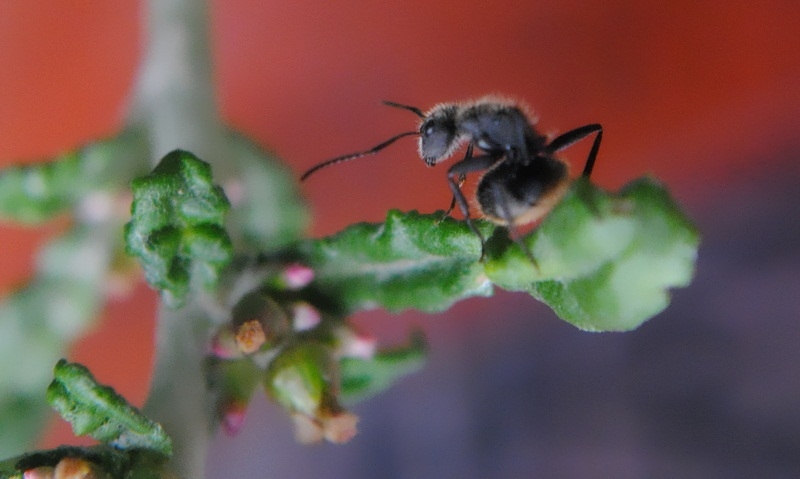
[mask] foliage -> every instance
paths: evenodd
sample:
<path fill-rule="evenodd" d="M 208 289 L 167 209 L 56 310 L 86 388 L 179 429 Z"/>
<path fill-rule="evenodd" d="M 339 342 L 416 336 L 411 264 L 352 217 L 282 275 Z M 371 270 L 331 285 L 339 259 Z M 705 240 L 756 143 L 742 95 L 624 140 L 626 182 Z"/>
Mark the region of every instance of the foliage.
<path fill-rule="evenodd" d="M 546 303 L 563 319 L 582 329 L 596 331 L 615 331 L 632 329 L 667 307 L 669 288 L 687 285 L 691 278 L 699 239 L 695 230 L 660 184 L 649 178 L 633 182 L 616 195 L 604 192 L 585 181 L 577 181 L 571 191 L 538 228 L 523 239 L 536 257 L 536 265 L 510 240 L 504 230 L 483 221 L 479 226 L 489 239 L 486 262 L 480 263 L 480 242 L 464 223 L 440 216 L 390 211 L 384 224 L 357 224 L 331 237 L 305 243 L 301 249 L 318 276 L 314 285 L 347 312 L 381 306 L 392 311 L 412 308 L 428 311 L 439 311 L 466 297 L 491 295 L 493 285 L 513 291 L 525 291 Z"/>
<path fill-rule="evenodd" d="M 54 363 L 63 355 L 69 343 L 81 335 L 102 308 L 107 296 L 128 284 L 134 271 L 122 252 L 121 228 L 124 221 L 116 214 L 120 184 L 125 185 L 141 168 L 141 136 L 133 130 L 128 130 L 114 138 L 101 141 L 33 165 L 12 167 L 0 172 L 0 214 L 4 219 L 30 224 L 38 223 L 62 215 L 70 215 L 72 220 L 66 230 L 41 248 L 35 258 L 35 275 L 28 283 L 20 285 L 0 302 L 0 394 L 0 451 L 6 455 L 19 453 L 35 438 L 45 421 L 47 408 L 43 395 Z M 25 367 L 20 367 L 20 358 L 25 358 Z"/>
<path fill-rule="evenodd" d="M 47 400 L 65 420 L 71 423 L 74 432 L 79 435 L 88 435 L 97 440 L 121 449 L 147 449 L 169 456 L 172 452 L 172 442 L 160 425 L 143 416 L 139 411 L 131 406 L 110 387 L 99 385 L 89 371 L 84 366 L 61 359 L 57 364 L 54 372 L 55 376 L 47 391 Z"/>
<path fill-rule="evenodd" d="M 89 435 L 103 444 L 97 446 L 83 447 L 62 446 L 52 450 L 31 452 L 0 462 L 0 477 L 47 477 L 133 477 L 160 477 L 162 466 L 172 453 L 172 442 L 161 426 L 145 417 L 136 409 L 131 406 L 111 388 L 99 384 L 84 366 L 61 359 L 56 365 L 54 378 L 47 392 L 47 400 L 62 416 L 72 424 L 74 432 L 79 435 Z"/>
<path fill-rule="evenodd" d="M 353 312 L 377 307 L 398 311 L 411 308 L 431 312 L 440 311 L 467 297 L 491 295 L 495 287 L 528 293 L 548 304 L 558 316 L 580 328 L 595 331 L 632 330 L 667 306 L 669 289 L 689 283 L 698 245 L 698 234 L 661 185 L 650 178 L 640 179 L 612 195 L 580 179 L 544 221 L 521 240 L 537 259 L 534 265 L 504 229 L 479 220 L 476 225 L 487 239 L 486 256 L 482 261 L 480 240 L 462 220 L 391 210 L 382 224 L 355 224 L 330 237 L 313 240 L 300 237 L 306 211 L 294 187 L 281 186 L 261 193 L 258 181 L 278 176 L 278 186 L 289 181 L 285 171 L 263 160 L 265 154 L 234 133 L 227 137 L 244 173 L 238 180 L 243 192 L 233 206 L 222 188 L 214 182 L 210 166 L 189 152 L 177 150 L 166 155 L 151 173 L 132 181 L 133 201 L 124 236 L 127 251 L 139 259 L 149 284 L 160 292 L 163 303 L 173 308 L 190 306 L 216 313 L 207 361 L 208 395 L 215 398 L 214 417 L 228 434 L 238 431 L 249 401 L 258 384 L 292 415 L 300 442 L 347 442 L 356 432 L 357 418 L 342 406 L 383 391 L 402 376 L 419 368 L 425 360 L 425 340 L 416 332 L 408 346 L 380 350 L 345 320 Z M 120 218 L 112 215 L 80 222 L 45 250 L 38 277 L 2 304 L 3 325 L 21 329 L 11 338 L 25 338 L 27 348 L 35 341 L 62 341 L 79 333 L 104 301 L 103 283 L 113 271 L 120 246 L 111 231 L 122 226 Z M 110 389 L 97 385 L 85 367 L 60 361 L 47 395 L 50 402 L 80 435 L 86 433 L 113 447 L 169 455 L 172 446 L 163 429 L 129 406 Z M 92 458 L 106 450 L 61 449 L 27 456 L 26 463 L 51 467 L 77 455 L 83 467 L 138 467 L 130 456 L 109 460 Z M 32 209 L 24 217 L 38 219 L 78 206 L 72 194 L 63 194 Z M 21 399 L 32 397 L 31 388 L 40 382 L 26 373 L 5 373 L 19 384 L 30 381 L 29 388 L 15 387 Z M 257 212 L 263 202 L 283 203 L 293 219 L 285 220 L 282 208 L 265 207 L 275 223 L 266 222 Z M 78 176 L 85 170 L 74 167 L 76 155 L 66 155 L 64 170 Z M 60 348 L 43 344 L 41 358 L 49 362 Z M 64 172 L 54 184 L 71 184 Z M 148 455 L 147 463 L 158 469 L 160 461 Z M 48 307 L 57 297 L 63 297 L 56 309 Z M 41 166 L 42 173 L 58 168 Z"/>
<path fill-rule="evenodd" d="M 145 272 L 145 277 L 150 284 L 161 291 L 162 298 L 168 305 L 182 305 L 191 285 L 213 286 L 220 270 L 230 262 L 232 255 L 232 244 L 223 226 L 224 217 L 231 206 L 221 188 L 212 182 L 210 166 L 188 152 L 177 150 L 164 157 L 150 175 L 134 180 L 132 187 L 134 196 L 131 208 L 132 219 L 125 227 L 125 236 L 128 253 L 139 259 Z"/>

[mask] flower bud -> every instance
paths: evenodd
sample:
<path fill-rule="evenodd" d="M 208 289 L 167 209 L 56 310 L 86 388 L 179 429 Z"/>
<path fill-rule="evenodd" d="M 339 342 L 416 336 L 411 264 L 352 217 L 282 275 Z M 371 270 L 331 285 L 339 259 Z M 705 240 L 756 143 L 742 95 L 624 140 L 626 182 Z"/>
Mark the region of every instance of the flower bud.
<path fill-rule="evenodd" d="M 290 411 L 298 412 L 310 416 L 314 416 L 320 408 L 332 388 L 330 383 L 336 374 L 331 356 L 327 346 L 314 342 L 293 345 L 282 351 L 270 364 L 267 371 L 267 389 L 269 394 Z"/>
<path fill-rule="evenodd" d="M 288 318 L 281 307 L 270 297 L 260 292 L 253 292 L 242 297 L 233 309 L 232 319 L 236 342 L 240 351 L 247 355 L 259 350 L 263 345 L 273 345 L 287 335 L 291 329 Z"/>
<path fill-rule="evenodd" d="M 247 402 L 233 400 L 221 407 L 221 422 L 222 428 L 225 434 L 232 437 L 238 434 L 243 426 L 247 410 Z"/>
<path fill-rule="evenodd" d="M 254 319 L 245 322 L 238 327 L 235 337 L 235 340 L 239 350 L 245 354 L 250 354 L 260 349 L 266 342 L 266 335 L 264 330 L 259 321 Z"/>
<path fill-rule="evenodd" d="M 236 340 L 236 335 L 231 324 L 227 324 L 220 328 L 212 338 L 209 347 L 209 354 L 221 359 L 237 359 L 242 357 L 242 351 L 240 350 Z"/>
<path fill-rule="evenodd" d="M 266 387 L 269 394 L 292 414 L 298 440 L 303 443 L 316 442 L 323 438 L 336 443 L 346 442 L 355 435 L 357 417 L 343 409 L 337 401 L 338 375 L 337 364 L 330 349 L 326 346 L 319 343 L 309 342 L 294 345 L 281 352 L 272 362 L 267 370 Z"/>
<path fill-rule="evenodd" d="M 224 360 L 217 358 L 207 358 L 205 366 L 207 385 L 210 396 L 213 400 L 216 417 L 226 434 L 233 436 L 238 433 L 243 424 L 249 402 L 263 375 L 263 371 L 249 358 L 244 358 L 237 360 Z"/>
<path fill-rule="evenodd" d="M 297 302 L 292 308 L 292 317 L 293 329 L 296 331 L 305 331 L 315 328 L 321 321 L 321 316 L 318 310 L 308 303 L 306 302 Z"/>
<path fill-rule="evenodd" d="M 314 271 L 309 267 L 298 263 L 294 263 L 287 266 L 281 274 L 281 279 L 284 286 L 288 289 L 293 290 L 297 290 L 302 288 L 309 284 L 314 278 Z"/>
<path fill-rule="evenodd" d="M 335 332 L 336 344 L 336 355 L 339 357 L 350 357 L 368 360 L 373 358 L 376 352 L 377 346 L 377 340 L 372 336 L 357 331 L 347 326 L 339 327 Z"/>
<path fill-rule="evenodd" d="M 357 427 L 358 417 L 350 412 L 341 409 L 339 412 L 330 414 L 322 419 L 322 428 L 325 439 L 336 444 L 343 444 L 350 441 L 357 433 Z"/>
<path fill-rule="evenodd" d="M 294 425 L 295 439 L 302 444 L 314 444 L 318 443 L 324 439 L 323 429 L 319 423 L 311 417 L 298 413 L 292 413 L 291 418 Z"/>

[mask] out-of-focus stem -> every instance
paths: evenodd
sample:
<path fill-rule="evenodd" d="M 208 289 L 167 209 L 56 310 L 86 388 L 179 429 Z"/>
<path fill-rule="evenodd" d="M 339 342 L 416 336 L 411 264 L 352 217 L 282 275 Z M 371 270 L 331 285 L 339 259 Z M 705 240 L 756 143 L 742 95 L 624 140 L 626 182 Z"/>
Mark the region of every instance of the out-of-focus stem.
<path fill-rule="evenodd" d="M 213 429 L 210 423 L 210 407 L 206 390 L 203 368 L 203 360 L 206 352 L 205 345 L 208 340 L 209 320 L 200 308 L 190 304 L 179 310 L 171 310 L 163 305 L 160 309 L 156 329 L 156 356 L 152 387 L 143 411 L 148 417 L 157 421 L 162 425 L 173 440 L 173 457 L 169 468 L 180 478 L 203 478 L 207 451 Z"/>
<path fill-rule="evenodd" d="M 213 166 L 217 175 L 226 162 L 219 161 L 224 146 L 222 125 L 218 117 L 212 70 L 208 33 L 207 2 L 200 0 L 147 0 L 143 14 L 145 45 L 144 57 L 137 78 L 130 111 L 130 122 L 143 124 L 148 131 L 152 149 L 152 160 L 154 165 L 167 153 L 176 148 L 188 149 Z"/>
<path fill-rule="evenodd" d="M 129 122 L 143 127 L 148 133 L 153 165 L 174 148 L 188 149 L 213 165 L 216 175 L 226 166 L 223 158 L 223 129 L 218 118 L 213 85 L 208 33 L 207 3 L 200 0 L 147 0 L 143 11 L 145 50 L 130 107 Z M 175 452 L 169 468 L 178 478 L 204 478 L 205 459 L 212 429 L 202 368 L 209 327 L 208 317 L 197 304 L 190 304 L 175 312 L 163 306 L 158 315 L 154 374 L 151 392 L 144 409 L 145 414 L 162 424 L 173 439 Z"/>

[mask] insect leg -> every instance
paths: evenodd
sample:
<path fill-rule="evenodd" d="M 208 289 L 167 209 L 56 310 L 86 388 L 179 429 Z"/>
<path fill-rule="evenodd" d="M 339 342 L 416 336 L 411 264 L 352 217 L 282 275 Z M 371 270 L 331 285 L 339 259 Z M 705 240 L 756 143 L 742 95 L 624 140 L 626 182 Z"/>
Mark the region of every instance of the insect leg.
<path fill-rule="evenodd" d="M 441 218 L 440 221 L 450 216 L 452 212 L 455 208 L 457 202 L 455 194 L 453 196 L 451 202 L 448 208 Z M 459 189 L 462 187 L 466 179 L 466 175 L 460 175 L 457 182 Z"/>
<path fill-rule="evenodd" d="M 593 133 L 597 133 L 591 149 L 586 161 L 582 176 L 588 178 L 592 171 L 599 149 L 602 138 L 602 126 L 599 124 L 590 124 L 569 131 L 555 138 L 547 145 L 546 152 L 552 154 L 570 146 Z"/>
<path fill-rule="evenodd" d="M 454 194 L 451 201 L 450 205 L 445 213 L 442 218 L 443 219 L 450 216 L 456 205 L 456 195 Z M 460 161 L 466 161 L 472 158 L 474 146 L 473 142 L 470 142 L 467 147 L 465 157 Z M 458 183 L 459 191 L 466 179 L 466 174 L 463 173 L 458 176 Z"/>
<path fill-rule="evenodd" d="M 488 154 L 477 156 L 471 156 L 460 161 L 452 166 L 448 171 L 447 175 L 448 183 L 453 194 L 454 200 L 458 205 L 469 227 L 478 237 L 481 243 L 481 253 L 480 260 L 483 260 L 485 252 L 485 239 L 470 217 L 468 203 L 456 179 L 464 176 L 469 173 L 480 171 L 487 169 L 500 160 L 501 156 L 497 154 Z"/>

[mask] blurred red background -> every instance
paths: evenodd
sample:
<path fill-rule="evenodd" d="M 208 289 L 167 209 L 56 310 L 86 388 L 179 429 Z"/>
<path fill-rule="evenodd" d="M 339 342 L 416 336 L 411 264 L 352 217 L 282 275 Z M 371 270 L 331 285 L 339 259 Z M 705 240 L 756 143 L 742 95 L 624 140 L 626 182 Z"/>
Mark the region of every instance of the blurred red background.
<path fill-rule="evenodd" d="M 692 215 L 713 216 L 725 191 L 756 177 L 800 178 L 800 162 L 785 153 L 800 150 L 800 19 L 795 2 L 684 2 L 464 1 L 336 2 L 230 0 L 211 4 L 212 39 L 220 111 L 225 120 L 276 151 L 297 173 L 324 159 L 371 146 L 417 124 L 414 115 L 381 106 L 384 98 L 426 109 L 438 102 L 463 100 L 495 92 L 522 99 L 539 115 L 541 131 L 557 133 L 588 123 L 603 123 L 605 134 L 593 180 L 613 190 L 640 175 L 653 174 L 665 181 Z M 142 51 L 141 5 L 136 2 L 66 2 L 14 1 L 0 3 L 0 163 L 31 162 L 118 131 Z M 323 171 L 302 186 L 314 211 L 313 235 L 330 234 L 355 221 L 380 221 L 388 208 L 431 210 L 446 208 L 449 200 L 443 168 L 430 170 L 419 160 L 413 140 L 403 140 L 378 156 Z M 94 331 L 74 347 L 69 357 L 82 362 L 138 405 L 145 400 L 151 357 L 154 295 L 141 286 L 130 301 L 112 303 Z M 408 313 L 401 322 L 424 321 L 439 342 L 458 341 L 467 330 L 496 328 L 505 308 L 526 308 L 526 300 L 502 298 L 472 301 L 436 319 Z M 0 228 L 0 291 L 6 292 L 30 276 L 34 252 L 60 225 L 33 230 L 4 224 Z M 396 339 L 407 326 L 379 311 L 358 319 Z M 590 141 L 565 153 L 575 170 L 581 169 Z M 533 307 L 542 324 L 555 321 L 541 308 Z"/>

